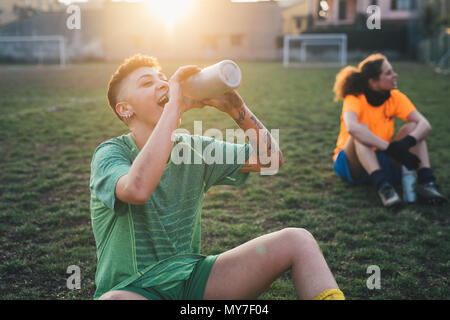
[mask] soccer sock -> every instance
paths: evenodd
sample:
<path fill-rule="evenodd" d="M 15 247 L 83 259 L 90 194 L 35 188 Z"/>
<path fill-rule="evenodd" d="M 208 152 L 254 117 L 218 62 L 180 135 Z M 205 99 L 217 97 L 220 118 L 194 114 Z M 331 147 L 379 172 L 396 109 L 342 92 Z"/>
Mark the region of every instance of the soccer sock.
<path fill-rule="evenodd" d="M 425 184 L 431 182 L 435 182 L 436 179 L 431 168 L 424 167 L 424 168 L 419 169 L 417 173 L 418 175 L 418 183 L 421 184 Z"/>
<path fill-rule="evenodd" d="M 318 294 L 313 300 L 345 300 L 345 297 L 342 291 L 338 289 L 328 289 Z"/>
<path fill-rule="evenodd" d="M 383 183 L 388 181 L 387 177 L 385 175 L 381 169 L 380 169 L 373 171 L 370 175 L 370 180 L 373 186 L 378 190 Z"/>

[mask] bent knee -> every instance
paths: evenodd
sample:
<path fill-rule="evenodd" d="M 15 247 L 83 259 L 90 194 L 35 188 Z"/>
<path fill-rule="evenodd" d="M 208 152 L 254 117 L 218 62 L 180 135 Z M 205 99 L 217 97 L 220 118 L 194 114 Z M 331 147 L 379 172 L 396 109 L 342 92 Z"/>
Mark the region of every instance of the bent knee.
<path fill-rule="evenodd" d="M 313 235 L 307 230 L 303 228 L 286 228 L 281 231 L 287 242 L 288 243 L 292 245 L 297 249 L 301 246 L 317 246 L 317 243 Z"/>
<path fill-rule="evenodd" d="M 114 290 L 112 291 L 107 292 L 100 297 L 99 300 L 147 300 L 142 296 L 136 293 L 127 291 Z"/>
<path fill-rule="evenodd" d="M 101 300 L 123 300 L 123 295 L 122 291 L 110 291 L 105 293 L 98 299 Z"/>

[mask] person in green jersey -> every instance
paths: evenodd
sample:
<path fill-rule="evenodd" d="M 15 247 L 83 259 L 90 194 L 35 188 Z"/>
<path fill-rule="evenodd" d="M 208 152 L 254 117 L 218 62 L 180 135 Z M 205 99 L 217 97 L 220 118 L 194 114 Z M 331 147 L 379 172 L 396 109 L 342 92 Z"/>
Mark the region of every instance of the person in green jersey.
<path fill-rule="evenodd" d="M 292 276 L 299 299 L 344 299 L 315 239 L 307 230 L 299 228 L 288 228 L 259 237 L 219 255 L 207 256 L 201 254 L 201 213 L 204 193 L 214 185 L 243 185 L 250 172 L 258 172 L 274 164 L 261 161 L 261 150 L 280 166 L 283 162 L 282 154 L 275 140 L 247 106 L 235 90 L 214 98 L 198 102 L 183 97 L 181 87 L 183 80 L 202 70 L 195 66 L 180 67 L 169 80 L 161 72 L 157 59 L 144 55 L 136 55 L 124 61 L 110 79 L 107 96 L 110 106 L 119 119 L 127 125 L 130 133 L 103 142 L 96 149 L 92 158 L 90 183 L 92 224 L 97 250 L 96 291 L 93 299 L 188 299 L 255 299 L 284 271 L 292 268 Z M 183 113 L 193 108 L 202 108 L 208 104 L 233 118 L 243 131 L 250 129 L 263 133 L 245 144 L 235 144 L 197 135 L 175 134 Z M 178 161 L 181 154 L 183 159 L 192 159 L 192 161 Z M 206 159 L 209 153 L 215 160 Z"/>

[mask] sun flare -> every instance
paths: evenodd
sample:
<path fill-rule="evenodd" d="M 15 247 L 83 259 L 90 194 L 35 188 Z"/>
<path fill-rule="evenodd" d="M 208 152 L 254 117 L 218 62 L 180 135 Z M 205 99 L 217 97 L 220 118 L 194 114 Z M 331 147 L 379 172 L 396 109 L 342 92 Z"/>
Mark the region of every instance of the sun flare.
<path fill-rule="evenodd" d="M 164 19 L 166 25 L 169 29 L 173 28 L 176 21 L 185 15 L 189 9 L 193 1 L 194 0 L 148 0 L 144 1 L 148 4 L 150 10 L 157 13 L 160 17 Z"/>

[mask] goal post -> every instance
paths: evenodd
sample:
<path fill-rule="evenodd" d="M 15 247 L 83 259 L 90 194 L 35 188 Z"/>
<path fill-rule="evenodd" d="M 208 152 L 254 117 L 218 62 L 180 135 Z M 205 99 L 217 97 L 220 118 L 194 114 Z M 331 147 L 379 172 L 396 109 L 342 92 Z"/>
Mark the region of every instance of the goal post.
<path fill-rule="evenodd" d="M 299 56 L 300 63 L 304 63 L 308 61 L 307 52 L 307 48 L 311 46 L 333 46 L 337 47 L 337 55 L 338 57 L 337 62 L 342 66 L 347 64 L 347 34 L 329 34 L 295 34 L 285 35 L 283 41 L 283 65 L 286 67 L 291 64 L 291 43 L 294 41 L 300 41 Z"/>
<path fill-rule="evenodd" d="M 56 42 L 59 59 L 60 66 L 64 67 L 67 63 L 67 59 L 66 40 L 64 36 L 58 35 L 51 35 L 47 36 L 0 36 L 0 43 L 32 43 L 30 44 L 39 43 L 43 43 Z M 6 49 L 4 47 L 6 46 L 0 46 L 0 55 L 5 54 Z M 44 55 L 44 53 L 38 53 L 38 54 Z"/>

